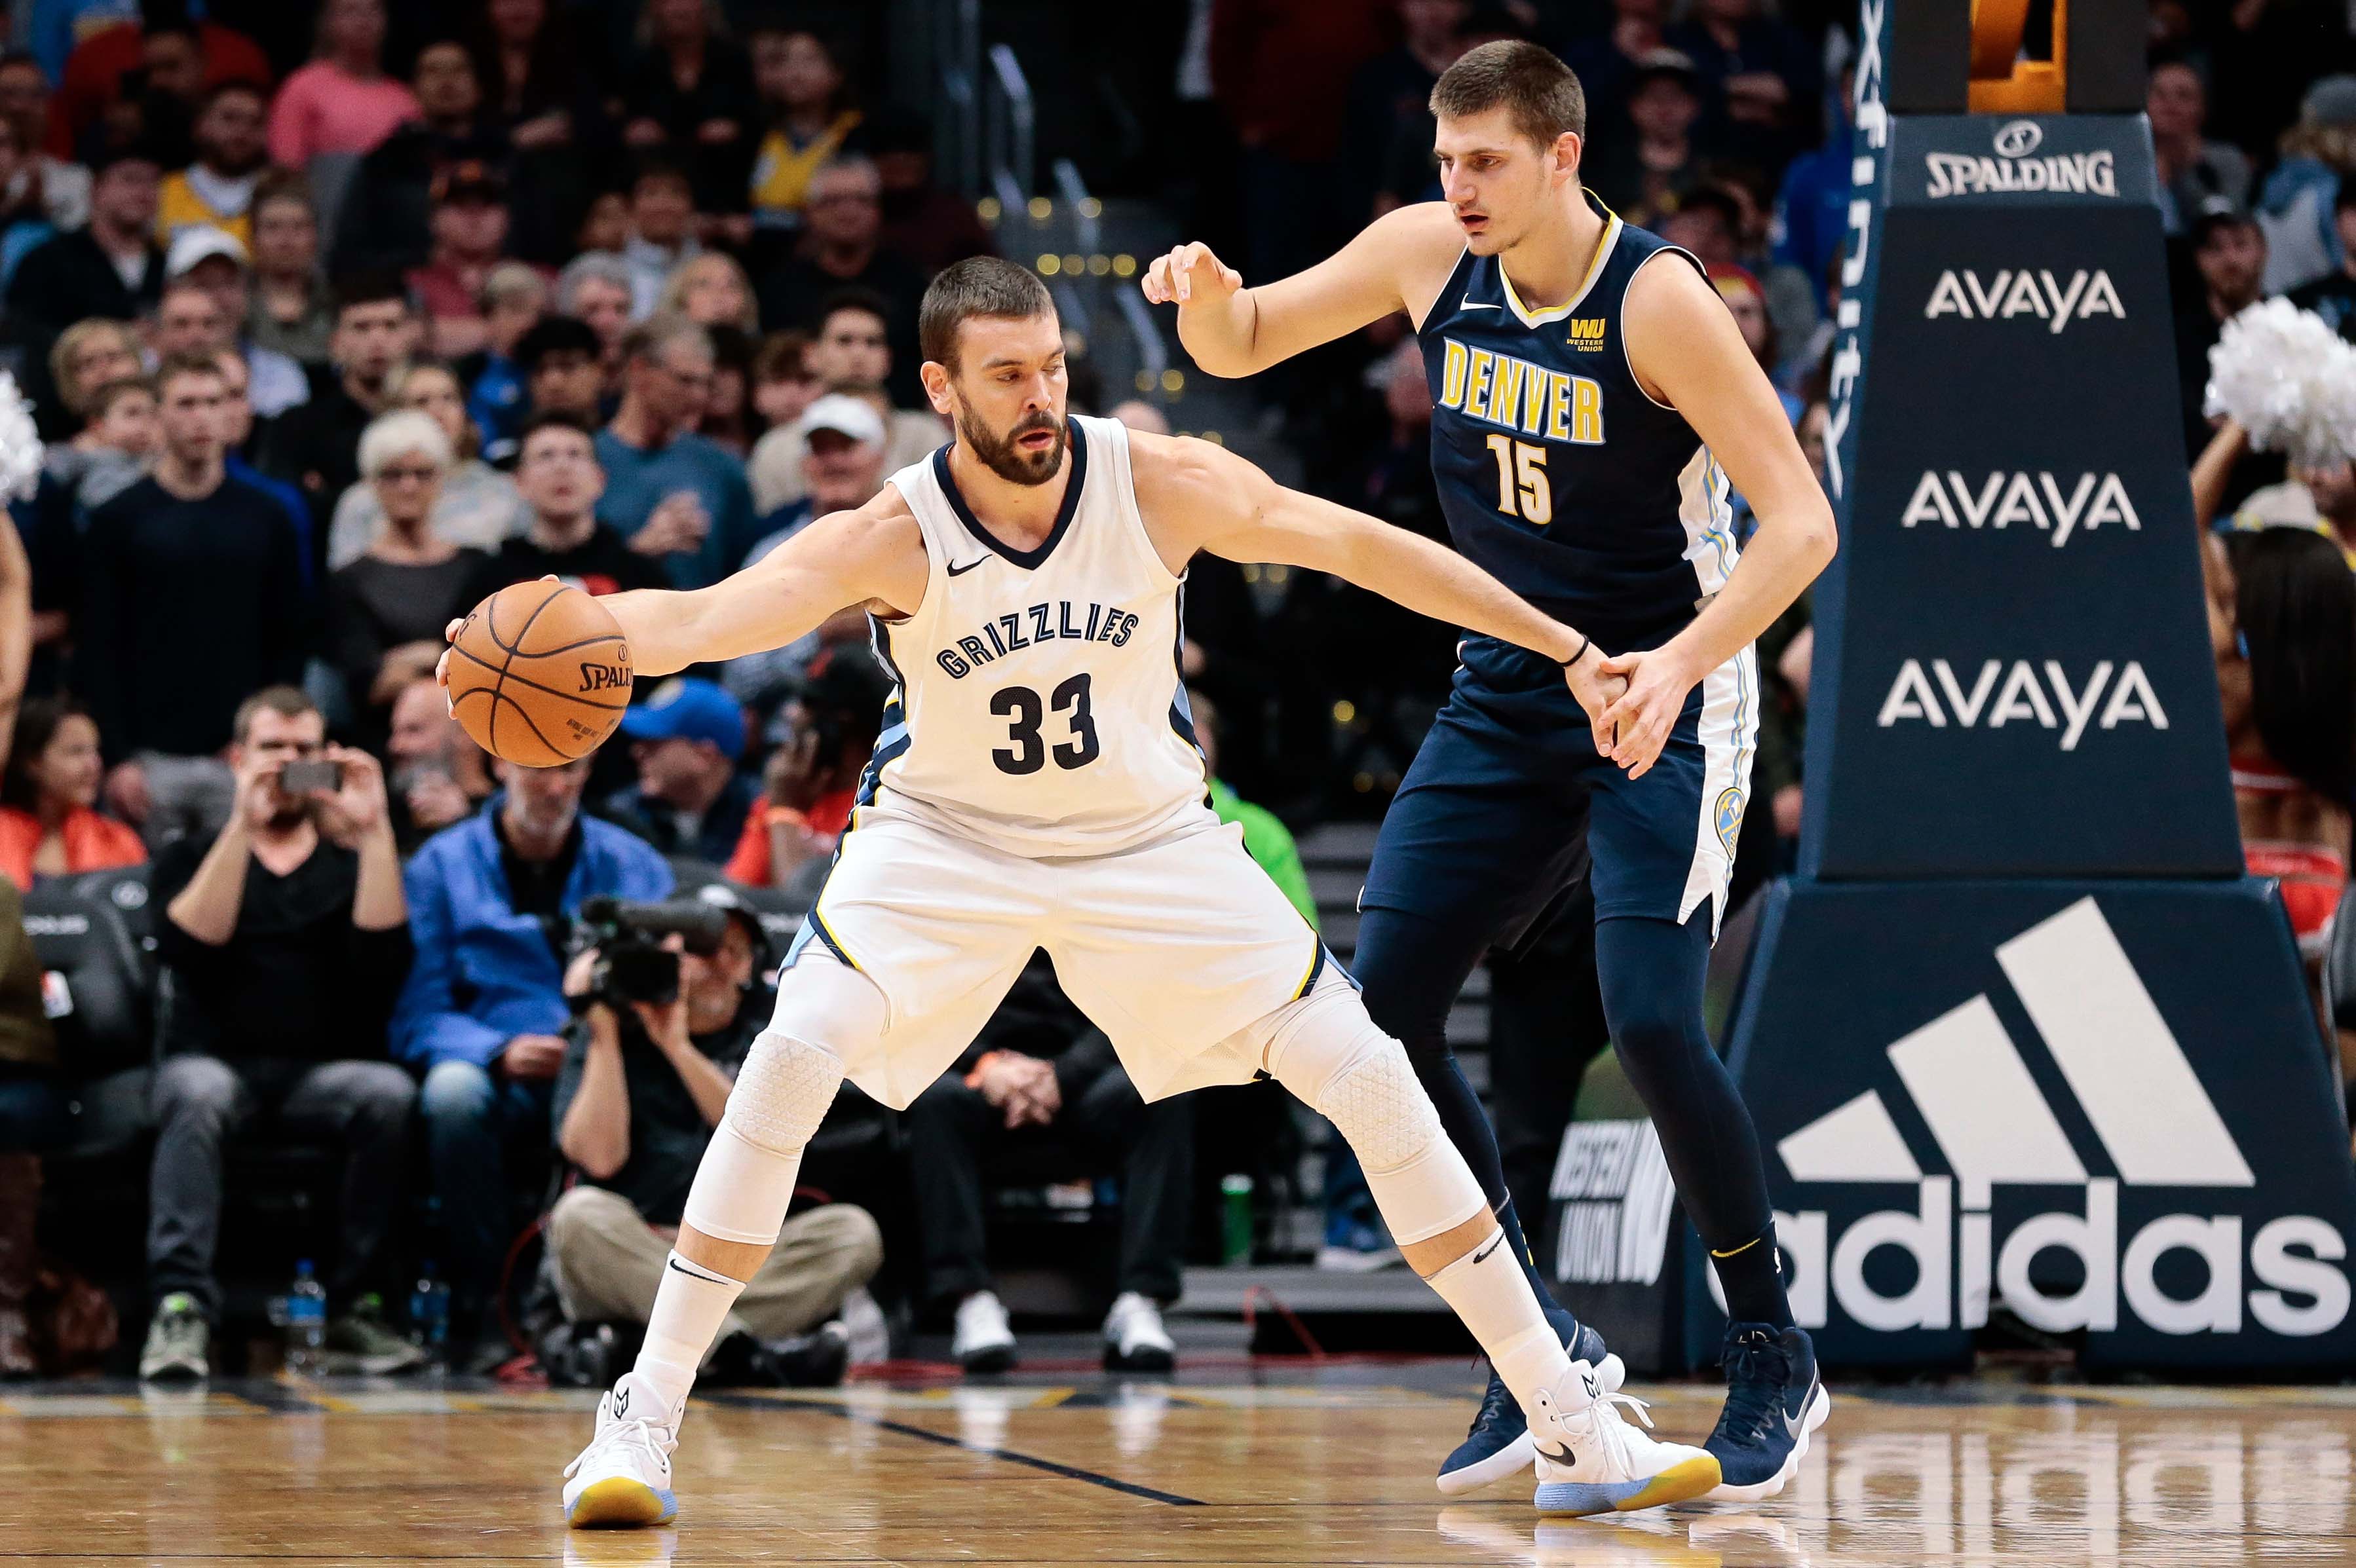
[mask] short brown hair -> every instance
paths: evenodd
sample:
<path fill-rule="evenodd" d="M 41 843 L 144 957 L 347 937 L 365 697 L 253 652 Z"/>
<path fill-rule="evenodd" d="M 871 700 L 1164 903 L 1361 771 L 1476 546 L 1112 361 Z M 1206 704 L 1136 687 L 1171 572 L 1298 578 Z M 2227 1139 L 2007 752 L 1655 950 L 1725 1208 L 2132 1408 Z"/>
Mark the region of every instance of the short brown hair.
<path fill-rule="evenodd" d="M 262 688 L 246 699 L 236 710 L 232 723 L 232 738 L 241 745 L 246 741 L 252 720 L 261 712 L 271 711 L 290 719 L 320 712 L 318 707 L 304 690 L 294 686 L 282 684 Z"/>
<path fill-rule="evenodd" d="M 1584 91 L 1575 73 L 1549 50 L 1534 43 L 1508 39 L 1490 42 L 1469 50 L 1441 74 L 1430 95 L 1429 107 L 1438 120 L 1463 118 L 1505 106 L 1516 131 L 1546 148 L 1566 132 L 1586 136 L 1587 111 Z"/>
<path fill-rule="evenodd" d="M 804 379 L 809 374 L 805 367 L 805 356 L 811 340 L 809 333 L 798 329 L 788 328 L 768 334 L 761 342 L 754 361 L 754 378 L 755 384 Z"/>
<path fill-rule="evenodd" d="M 144 376 L 132 376 L 109 381 L 85 395 L 84 401 L 87 417 L 93 421 L 103 418 L 120 399 L 135 394 L 145 394 L 153 399 L 156 392 L 155 382 Z"/>
<path fill-rule="evenodd" d="M 198 353 L 177 353 L 166 357 L 159 366 L 154 379 L 159 398 L 175 380 L 187 376 L 202 376 L 219 380 L 225 379 L 216 356 Z"/>
<path fill-rule="evenodd" d="M 979 316 L 1020 320 L 1055 312 L 1053 302 L 1044 283 L 1030 270 L 998 257 L 976 256 L 953 263 L 936 277 L 924 293 L 919 311 L 919 345 L 922 357 L 956 371 L 958 328 L 969 319 Z"/>

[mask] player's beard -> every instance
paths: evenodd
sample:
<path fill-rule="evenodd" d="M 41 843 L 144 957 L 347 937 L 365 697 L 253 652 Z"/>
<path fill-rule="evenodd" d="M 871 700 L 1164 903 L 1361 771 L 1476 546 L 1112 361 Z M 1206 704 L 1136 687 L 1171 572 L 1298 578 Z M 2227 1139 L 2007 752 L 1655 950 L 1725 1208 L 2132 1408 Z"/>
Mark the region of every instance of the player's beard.
<path fill-rule="evenodd" d="M 956 415 L 958 433 L 985 465 L 1001 477 L 1013 484 L 1034 486 L 1052 481 L 1060 471 L 1067 441 L 1066 427 L 1061 419 L 1043 409 L 1026 415 L 1001 436 L 987 432 L 961 400 Z M 1045 430 L 1053 434 L 1052 444 L 1035 456 L 1014 444 L 1027 433 Z"/>

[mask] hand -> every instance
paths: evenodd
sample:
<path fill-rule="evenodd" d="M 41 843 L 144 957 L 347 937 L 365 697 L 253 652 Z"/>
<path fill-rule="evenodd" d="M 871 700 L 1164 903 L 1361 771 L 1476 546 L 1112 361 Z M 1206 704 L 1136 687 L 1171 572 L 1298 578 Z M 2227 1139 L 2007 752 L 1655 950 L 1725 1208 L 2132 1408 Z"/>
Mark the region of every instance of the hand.
<path fill-rule="evenodd" d="M 332 744 L 325 750 L 324 759 L 338 765 L 339 786 L 333 791 L 312 791 L 308 795 L 320 808 L 322 827 L 332 840 L 347 849 L 356 847 L 366 836 L 389 827 L 386 789 L 380 763 L 366 752 Z"/>
<path fill-rule="evenodd" d="M 103 793 L 106 800 L 123 819 L 134 824 L 143 823 L 152 808 L 152 798 L 144 767 L 136 762 L 127 761 L 118 764 L 106 774 Z"/>
<path fill-rule="evenodd" d="M 683 994 L 668 1004 L 659 1005 L 633 1001 L 632 1007 L 650 1040 L 669 1055 L 693 1049 L 689 1030 L 687 1004 Z"/>
<path fill-rule="evenodd" d="M 1687 671 L 1681 655 L 1669 645 L 1661 648 L 1624 654 L 1602 662 L 1601 674 L 1625 678 L 1626 688 L 1596 720 L 1599 736 L 1609 731 L 1612 741 L 1604 754 L 1622 767 L 1631 779 L 1641 777 L 1656 761 L 1683 709 L 1687 695 L 1699 679 L 1699 672 Z"/>
<path fill-rule="evenodd" d="M 575 955 L 567 965 L 561 983 L 561 993 L 569 998 L 586 995 L 590 990 L 596 964 L 600 955 L 598 948 L 591 947 Z"/>
<path fill-rule="evenodd" d="M 539 1034 L 525 1034 L 511 1038 L 496 1061 L 496 1065 L 510 1080 L 552 1080 L 560 1069 L 566 1049 L 566 1042 L 559 1037 Z"/>
<path fill-rule="evenodd" d="M 1052 1067 L 1038 1059 L 1012 1051 L 993 1052 L 982 1067 L 978 1089 L 987 1103 L 1004 1111 L 1004 1125 L 1010 1130 L 1020 1126 L 1033 1116 L 1037 1076 L 1043 1070 L 1052 1079 Z"/>
<path fill-rule="evenodd" d="M 1603 724 L 1602 716 L 1610 705 L 1627 690 L 1626 680 L 1605 673 L 1600 648 L 1586 654 L 1565 670 L 1567 685 L 1588 716 L 1592 740 L 1600 755 L 1611 757 L 1613 731 Z"/>
<path fill-rule="evenodd" d="M 1031 1063 L 1030 1081 L 1017 1091 L 1010 1109 L 1009 1128 L 1027 1125 L 1049 1125 L 1061 1107 L 1060 1087 L 1051 1062 L 1035 1061 Z"/>
<path fill-rule="evenodd" d="M 773 750 L 764 768 L 764 795 L 772 805 L 804 811 L 813 805 L 832 782 L 834 771 L 830 765 L 820 765 L 818 756 L 819 737 L 815 731 L 798 731 Z"/>
<path fill-rule="evenodd" d="M 1151 261 L 1141 283 L 1145 296 L 1151 304 L 1175 303 L 1183 308 L 1200 298 L 1204 304 L 1228 297 L 1242 287 L 1241 273 L 1221 262 L 1205 244 L 1189 241 Z"/>
<path fill-rule="evenodd" d="M 412 825 L 423 831 L 434 832 L 461 820 L 472 811 L 474 804 L 451 775 L 439 772 L 422 775 L 408 785 L 404 797 Z"/>
<path fill-rule="evenodd" d="M 631 549 L 638 553 L 654 556 L 699 550 L 709 529 L 709 518 L 699 497 L 691 490 L 672 494 L 654 508 L 644 526 L 627 540 Z"/>
<path fill-rule="evenodd" d="M 1181 676 L 1190 681 L 1198 677 L 1205 667 L 1207 660 L 1206 656 L 1201 645 L 1189 637 L 1183 642 L 1180 657 Z"/>
<path fill-rule="evenodd" d="M 277 805 L 276 781 L 284 763 L 268 759 L 257 752 L 249 751 L 234 772 L 235 789 L 231 823 L 249 826 L 265 823 Z"/>
<path fill-rule="evenodd" d="M 1787 784 L 1775 791 L 1771 801 L 1772 821 L 1778 837 L 1794 840 L 1799 837 L 1804 801 L 1803 786 L 1799 784 Z"/>

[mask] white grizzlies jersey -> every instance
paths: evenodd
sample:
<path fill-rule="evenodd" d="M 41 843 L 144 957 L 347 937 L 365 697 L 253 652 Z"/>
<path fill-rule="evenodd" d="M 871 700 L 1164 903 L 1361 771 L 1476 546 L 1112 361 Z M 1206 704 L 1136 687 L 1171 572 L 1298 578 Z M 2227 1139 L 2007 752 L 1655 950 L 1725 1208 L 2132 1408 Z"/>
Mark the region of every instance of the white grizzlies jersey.
<path fill-rule="evenodd" d="M 1182 584 L 1154 551 L 1135 500 L 1127 430 L 1116 421 L 1075 416 L 1068 421 L 1068 487 L 1051 532 L 1036 550 L 1016 551 L 984 529 L 953 484 L 946 448 L 891 476 L 916 518 L 928 560 L 922 605 L 905 620 L 874 622 L 876 648 L 897 684 L 860 798 L 1026 857 L 1098 855 L 1138 846 L 1179 828 L 1215 822 L 1179 672 Z"/>

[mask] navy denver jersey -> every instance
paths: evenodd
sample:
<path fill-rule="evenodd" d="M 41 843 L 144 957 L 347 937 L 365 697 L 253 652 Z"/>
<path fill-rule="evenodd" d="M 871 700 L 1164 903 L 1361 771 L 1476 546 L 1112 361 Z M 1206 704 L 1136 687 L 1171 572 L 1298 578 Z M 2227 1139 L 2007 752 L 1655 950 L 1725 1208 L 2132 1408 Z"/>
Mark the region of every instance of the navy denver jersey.
<path fill-rule="evenodd" d="M 1419 330 L 1433 405 L 1432 464 L 1440 499 L 1457 549 L 1515 591 L 1613 653 L 1659 645 L 1693 619 L 1699 604 L 1721 587 L 1736 561 L 1724 473 L 1682 415 L 1649 396 L 1633 375 L 1622 336 L 1625 293 L 1639 270 L 1664 252 L 1699 269 L 1697 259 L 1613 215 L 1590 194 L 1586 199 L 1608 226 L 1586 280 L 1572 300 L 1536 312 L 1520 303 L 1496 258 L 1463 254 Z"/>

